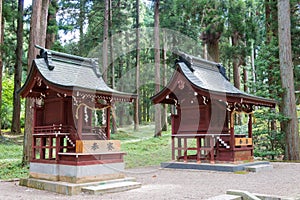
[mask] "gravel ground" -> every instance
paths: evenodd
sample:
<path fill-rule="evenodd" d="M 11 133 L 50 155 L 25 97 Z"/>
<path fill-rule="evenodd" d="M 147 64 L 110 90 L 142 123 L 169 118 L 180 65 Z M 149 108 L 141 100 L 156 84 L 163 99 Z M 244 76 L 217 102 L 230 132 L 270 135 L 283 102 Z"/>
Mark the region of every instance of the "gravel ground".
<path fill-rule="evenodd" d="M 0 199 L 46 199 L 103 199 L 133 200 L 138 199 L 148 200 L 165 199 L 205 199 L 226 193 L 228 189 L 245 190 L 254 193 L 268 194 L 292 197 L 296 196 L 300 197 L 300 164 L 292 163 L 271 163 L 275 169 L 263 172 L 242 174 L 227 172 L 221 172 L 190 170 L 162 169 L 158 167 L 154 167 L 131 169 L 126 172 L 127 176 L 134 177 L 143 184 L 141 188 L 124 192 L 100 195 L 92 195 L 82 194 L 74 196 L 67 196 L 53 193 L 19 186 L 17 182 L 0 182 Z"/>

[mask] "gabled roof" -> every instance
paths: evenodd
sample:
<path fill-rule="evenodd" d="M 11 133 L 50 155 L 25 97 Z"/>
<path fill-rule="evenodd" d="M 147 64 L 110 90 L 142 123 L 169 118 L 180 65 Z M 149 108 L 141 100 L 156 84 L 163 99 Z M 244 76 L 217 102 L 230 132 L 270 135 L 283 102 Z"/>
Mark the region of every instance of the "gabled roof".
<path fill-rule="evenodd" d="M 41 47 L 41 52 L 38 58 L 34 59 L 30 72 L 25 83 L 19 92 L 24 97 L 26 97 L 25 91 L 29 89 L 31 80 L 32 81 L 36 73 L 40 74 L 45 82 L 53 86 L 64 90 L 73 91 L 80 91 L 86 93 L 93 93 L 96 95 L 101 94 L 123 98 L 129 99 L 136 98 L 136 94 L 131 94 L 118 91 L 111 88 L 105 83 L 100 72 L 97 60 L 90 58 L 86 58 L 58 52 L 42 48 Z"/>
<path fill-rule="evenodd" d="M 232 97 L 238 101 L 239 104 L 243 102 L 248 103 L 255 105 L 260 105 L 272 107 L 275 107 L 276 101 L 264 98 L 255 96 L 244 92 L 238 89 L 231 83 L 229 81 L 225 74 L 225 70 L 224 67 L 217 63 L 206 60 L 189 55 L 179 52 L 178 51 L 179 58 L 176 62 L 176 71 L 182 74 L 196 90 L 207 92 L 210 94 L 222 95 L 226 95 L 227 98 Z M 162 95 L 166 96 L 171 93 L 170 86 L 174 80 L 174 76 L 173 76 L 166 87 L 161 91 L 157 94 L 151 98 L 154 103 L 161 103 L 156 100 L 162 99 Z"/>

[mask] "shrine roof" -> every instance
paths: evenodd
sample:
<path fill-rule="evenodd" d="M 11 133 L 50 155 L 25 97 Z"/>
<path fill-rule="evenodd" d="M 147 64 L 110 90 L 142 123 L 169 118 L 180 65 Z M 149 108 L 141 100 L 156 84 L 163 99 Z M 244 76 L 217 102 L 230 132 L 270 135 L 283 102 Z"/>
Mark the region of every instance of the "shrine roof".
<path fill-rule="evenodd" d="M 33 77 L 35 71 L 38 71 L 43 78 L 47 83 L 66 90 L 77 90 L 82 92 L 99 94 L 103 94 L 129 98 L 134 98 L 137 96 L 134 94 L 126 93 L 115 90 L 109 87 L 102 78 L 102 74 L 100 73 L 97 59 L 90 58 L 86 58 L 41 48 L 40 55 L 34 60 L 32 65 L 31 70 L 23 87 L 21 88 L 20 92 L 23 97 L 22 93 Z"/>
<path fill-rule="evenodd" d="M 226 95 L 226 97 L 233 97 L 239 99 L 240 103 L 242 101 L 251 103 L 255 105 L 260 105 L 272 107 L 276 106 L 276 101 L 268 99 L 249 94 L 240 90 L 233 85 L 226 76 L 225 69 L 221 64 L 210 61 L 200 58 L 179 52 L 177 52 L 180 58 L 176 60 L 176 66 L 179 73 L 183 74 L 186 79 L 190 82 L 190 84 L 200 91 L 208 92 L 210 96 L 210 94 Z M 168 85 L 160 92 L 151 98 L 155 103 L 160 103 L 156 101 L 161 95 L 169 95 L 166 93 L 170 93 L 170 82 L 175 81 L 171 79 Z"/>

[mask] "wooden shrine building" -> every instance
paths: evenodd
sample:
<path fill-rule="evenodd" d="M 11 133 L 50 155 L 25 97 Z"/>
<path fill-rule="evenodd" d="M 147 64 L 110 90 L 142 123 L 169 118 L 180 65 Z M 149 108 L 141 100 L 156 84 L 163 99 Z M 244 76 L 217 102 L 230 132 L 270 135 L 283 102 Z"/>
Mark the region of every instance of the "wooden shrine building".
<path fill-rule="evenodd" d="M 30 177 L 58 181 L 65 181 L 75 183 L 117 178 L 124 176 L 120 173 L 124 168 L 123 156 L 125 153 L 120 151 L 120 141 L 110 140 L 110 110 L 114 102 L 132 102 L 136 97 L 136 95 L 117 91 L 108 87 L 102 78 L 97 61 L 94 59 L 81 57 L 53 51 L 46 49 L 40 48 L 40 55 L 33 61 L 31 69 L 25 83 L 19 92 L 22 97 L 32 99 L 34 103 L 31 108 L 34 114 L 33 120 L 32 141 L 32 156 L 30 160 Z"/>
<path fill-rule="evenodd" d="M 157 94 L 151 98 L 154 103 L 171 104 L 172 106 L 171 120 L 172 126 L 172 160 L 184 160 L 185 162 L 193 160 L 199 163 L 203 160 L 213 163 L 218 162 L 229 162 L 236 163 L 242 161 L 253 161 L 253 152 L 252 129 L 253 113 L 255 106 L 275 107 L 276 103 L 275 101 L 251 95 L 237 89 L 229 81 L 225 74 L 225 69 L 219 64 L 179 52 L 179 58 L 176 62 L 176 69 L 168 84 Z"/>

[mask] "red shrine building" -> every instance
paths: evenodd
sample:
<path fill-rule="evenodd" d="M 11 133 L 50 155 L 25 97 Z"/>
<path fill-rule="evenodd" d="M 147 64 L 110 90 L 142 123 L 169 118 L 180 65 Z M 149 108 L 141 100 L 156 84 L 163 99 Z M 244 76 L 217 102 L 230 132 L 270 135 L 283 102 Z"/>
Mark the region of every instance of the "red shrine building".
<path fill-rule="evenodd" d="M 108 87 L 102 78 L 97 61 L 94 59 L 86 58 L 53 51 L 41 48 L 39 57 L 34 60 L 30 71 L 25 83 L 19 92 L 22 97 L 32 99 L 34 103 L 32 107 L 33 114 L 32 147 L 32 156 L 30 162 L 30 177 L 34 178 L 58 181 L 63 181 L 77 183 L 118 178 L 123 177 L 124 164 L 123 157 L 125 153 L 120 151 L 120 141 L 114 140 L 110 140 L 110 116 L 111 108 L 115 102 L 132 102 L 137 95 L 120 92 Z"/>
<path fill-rule="evenodd" d="M 189 55 L 182 53 L 178 53 L 179 58 L 176 62 L 176 69 L 168 84 L 157 94 L 151 98 L 154 104 L 170 104 L 172 107 L 171 119 L 172 127 L 172 160 L 195 161 L 199 163 L 203 161 L 212 163 L 219 162 L 230 162 L 235 163 L 249 161 L 253 161 L 253 148 L 252 133 L 253 113 L 255 106 L 275 107 L 276 103 L 275 101 L 251 95 L 237 89 L 229 81 L 225 74 L 225 69 L 219 64 Z"/>

